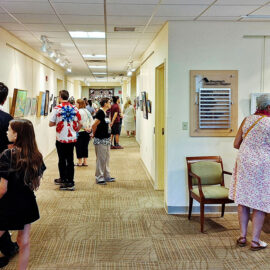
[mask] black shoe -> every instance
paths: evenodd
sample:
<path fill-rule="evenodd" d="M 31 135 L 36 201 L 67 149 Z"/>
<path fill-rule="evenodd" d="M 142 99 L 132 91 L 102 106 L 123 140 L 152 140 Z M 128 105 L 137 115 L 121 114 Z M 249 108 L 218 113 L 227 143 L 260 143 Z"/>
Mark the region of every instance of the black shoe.
<path fill-rule="evenodd" d="M 54 183 L 57 185 L 60 185 L 64 183 L 64 181 L 60 178 L 56 179 L 54 179 Z"/>
<path fill-rule="evenodd" d="M 106 182 L 115 182 L 116 178 L 111 177 L 111 178 L 106 179 Z"/>
<path fill-rule="evenodd" d="M 9 262 L 9 258 L 5 256 L 4 257 L 0 257 L 0 268 L 2 268 L 6 266 L 6 264 L 7 266 Z"/>
<path fill-rule="evenodd" d="M 98 180 L 100 181 L 96 180 L 96 183 L 100 185 L 107 185 L 106 181 L 104 180 Z"/>
<path fill-rule="evenodd" d="M 63 183 L 61 184 L 59 189 L 61 190 L 65 190 L 74 191 L 75 189 L 75 188 L 74 184 L 70 183 Z"/>

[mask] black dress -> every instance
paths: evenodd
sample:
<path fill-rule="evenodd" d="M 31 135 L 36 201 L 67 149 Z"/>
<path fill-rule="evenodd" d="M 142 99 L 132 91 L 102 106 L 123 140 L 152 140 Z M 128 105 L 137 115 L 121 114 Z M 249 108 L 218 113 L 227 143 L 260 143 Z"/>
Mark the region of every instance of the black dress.
<path fill-rule="evenodd" d="M 34 193 L 28 186 L 24 184 L 23 173 L 19 171 L 15 171 L 10 168 L 11 160 L 11 152 L 17 150 L 13 149 L 9 149 L 4 151 L 0 157 L 0 178 L 5 178 L 8 182 L 7 191 L 4 195 L 0 200 L 0 230 L 23 230 L 25 225 L 33 222 L 39 219 L 39 212 L 36 200 Z M 40 176 L 46 168 L 44 164 L 40 170 Z"/>

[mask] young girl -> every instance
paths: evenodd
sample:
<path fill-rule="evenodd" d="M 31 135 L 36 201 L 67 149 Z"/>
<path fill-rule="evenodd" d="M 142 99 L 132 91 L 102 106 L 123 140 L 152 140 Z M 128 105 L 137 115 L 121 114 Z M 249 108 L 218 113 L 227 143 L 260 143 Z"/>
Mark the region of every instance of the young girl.
<path fill-rule="evenodd" d="M 14 147 L 11 149 L 5 150 L 0 157 L 0 238 L 6 230 L 18 230 L 17 241 L 19 245 L 19 256 L 18 269 L 21 270 L 27 269 L 30 250 L 30 231 L 31 223 L 39 219 L 39 212 L 34 193 L 34 190 L 37 190 L 40 184 L 40 180 L 45 169 L 42 156 L 37 147 L 34 130 L 31 121 L 23 119 L 10 121 L 7 134 L 9 141 L 14 143 Z"/>

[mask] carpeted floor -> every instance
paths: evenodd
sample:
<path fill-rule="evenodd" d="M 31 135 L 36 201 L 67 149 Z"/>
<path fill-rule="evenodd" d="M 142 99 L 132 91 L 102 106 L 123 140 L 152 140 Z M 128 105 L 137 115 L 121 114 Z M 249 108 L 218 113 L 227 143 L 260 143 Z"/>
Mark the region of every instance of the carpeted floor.
<path fill-rule="evenodd" d="M 122 137 L 121 142 L 125 149 L 111 151 L 111 175 L 117 178 L 117 182 L 102 186 L 96 185 L 94 180 L 95 158 L 94 150 L 91 142 L 89 167 L 76 167 L 76 191 L 59 191 L 57 186 L 53 183 L 53 178 L 58 178 L 57 161 L 56 152 L 49 156 L 46 161 L 47 170 L 37 196 L 40 211 L 41 219 L 33 224 L 31 234 L 31 252 L 29 269 L 34 270 L 77 270 L 81 269 L 106 270 L 133 270 L 137 269 L 154 270 L 189 270 L 193 269 L 232 270 L 236 269 L 253 270 L 270 269 L 270 248 L 257 252 L 250 251 L 248 247 L 240 248 L 235 246 L 235 239 L 239 236 L 237 215 L 225 214 L 225 218 L 221 218 L 217 215 L 207 215 L 204 234 L 200 233 L 198 216 L 193 217 L 189 222 L 186 216 L 167 215 L 163 206 L 163 192 L 154 191 L 141 164 L 138 145 L 133 138 Z M 5 269 L 16 269 L 17 258 L 14 258 Z M 270 244 L 270 235 L 263 233 L 261 238 Z M 16 238 L 15 231 L 12 239 Z"/>

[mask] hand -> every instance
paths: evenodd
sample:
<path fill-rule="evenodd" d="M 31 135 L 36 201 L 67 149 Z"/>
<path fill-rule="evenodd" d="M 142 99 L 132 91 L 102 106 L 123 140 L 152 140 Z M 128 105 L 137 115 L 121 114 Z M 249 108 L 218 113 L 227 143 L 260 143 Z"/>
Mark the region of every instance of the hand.
<path fill-rule="evenodd" d="M 110 127 L 114 126 L 113 125 L 113 123 L 110 123 Z"/>
<path fill-rule="evenodd" d="M 89 133 L 91 133 L 92 129 L 93 128 L 85 128 L 85 131 Z"/>

